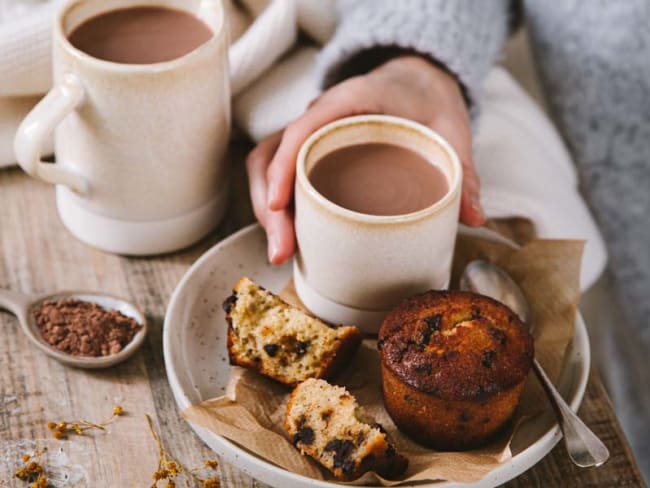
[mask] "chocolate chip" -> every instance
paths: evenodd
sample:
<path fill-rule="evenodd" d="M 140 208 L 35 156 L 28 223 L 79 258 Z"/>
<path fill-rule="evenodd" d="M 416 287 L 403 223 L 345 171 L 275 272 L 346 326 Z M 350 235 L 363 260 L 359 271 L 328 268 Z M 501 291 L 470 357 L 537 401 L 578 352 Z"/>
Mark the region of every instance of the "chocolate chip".
<path fill-rule="evenodd" d="M 321 419 L 326 422 L 329 421 L 330 418 L 333 412 L 333 411 L 328 409 L 328 410 L 323 411 L 321 414 Z"/>
<path fill-rule="evenodd" d="M 507 340 L 507 338 L 506 333 L 502 330 L 498 328 L 494 327 L 490 327 L 488 330 L 488 333 L 491 337 L 502 345 L 506 344 Z"/>
<path fill-rule="evenodd" d="M 487 350 L 483 352 L 482 359 L 482 365 L 487 368 L 491 368 L 494 360 L 496 356 L 496 352 L 492 350 Z"/>
<path fill-rule="evenodd" d="M 431 375 L 432 371 L 432 365 L 429 363 L 425 363 L 423 364 L 419 364 L 415 366 L 415 371 L 418 373 L 427 375 Z"/>
<path fill-rule="evenodd" d="M 309 346 L 309 343 L 302 341 L 297 341 L 296 344 L 294 351 L 297 355 L 303 355 L 306 353 Z"/>
<path fill-rule="evenodd" d="M 224 301 L 222 305 L 223 310 L 228 314 L 231 312 L 232 308 L 237 301 L 237 296 L 236 292 L 233 292 L 233 294 L 227 297 Z"/>
<path fill-rule="evenodd" d="M 346 460 L 351 454 L 355 447 L 354 443 L 346 438 L 345 440 L 339 439 L 334 439 L 328 443 L 325 447 L 325 452 L 332 451 L 334 452 L 334 458 L 333 467 L 342 467 Z"/>
<path fill-rule="evenodd" d="M 450 351 L 449 351 L 444 354 L 444 358 L 447 360 L 453 360 L 457 358 L 458 358 L 459 354 L 458 351 L 454 350 Z"/>
<path fill-rule="evenodd" d="M 306 445 L 311 445 L 314 441 L 314 432 L 312 428 L 308 427 L 303 427 L 294 435 L 293 440 L 294 445 L 300 442 Z"/>
<path fill-rule="evenodd" d="M 419 344 L 422 348 L 429 344 L 432 334 L 441 330 L 441 314 L 435 314 L 428 317 L 423 318 L 423 320 L 426 324 L 426 328 L 422 334 L 420 339 Z"/>
<path fill-rule="evenodd" d="M 342 462 L 341 468 L 343 472 L 345 475 L 349 475 L 353 472 L 355 464 L 353 461 L 347 461 L 343 463 Z"/>
<path fill-rule="evenodd" d="M 281 347 L 276 344 L 267 344 L 263 346 L 264 351 L 271 357 L 275 357 L 280 348 Z"/>
<path fill-rule="evenodd" d="M 458 420 L 461 422 L 468 422 L 471 418 L 471 416 L 465 411 L 461 411 L 461 412 L 458 417 Z"/>
<path fill-rule="evenodd" d="M 478 307 L 474 306 L 473 308 L 472 306 L 472 320 L 477 320 L 481 318 L 482 318 L 482 316 Z"/>

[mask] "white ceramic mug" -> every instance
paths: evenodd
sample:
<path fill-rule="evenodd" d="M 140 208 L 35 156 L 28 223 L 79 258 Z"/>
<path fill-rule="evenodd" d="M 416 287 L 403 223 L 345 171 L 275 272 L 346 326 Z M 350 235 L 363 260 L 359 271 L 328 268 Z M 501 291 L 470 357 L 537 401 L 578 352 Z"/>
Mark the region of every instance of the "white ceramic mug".
<path fill-rule="evenodd" d="M 227 167 L 224 157 L 230 134 L 230 108 L 231 90 L 228 31 L 221 0 L 71 0 L 63 6 L 56 18 L 53 37 L 54 87 L 23 121 L 16 135 L 14 147 L 18 162 L 29 175 L 57 185 L 57 206 L 63 223 L 80 240 L 107 251 L 135 255 L 163 253 L 182 248 L 195 242 L 216 226 L 225 209 L 227 193 Z M 160 6 L 188 11 L 205 22 L 213 31 L 212 38 L 193 51 L 171 61 L 151 64 L 121 64 L 97 59 L 75 48 L 68 40 L 70 33 L 87 19 L 107 11 L 134 6 Z M 231 64 L 241 68 L 238 58 L 245 58 L 247 69 L 241 69 L 233 82 L 237 89 L 252 78 L 250 66 L 266 66 L 269 53 L 245 41 L 233 46 Z M 48 136 L 55 129 L 56 165 L 41 162 L 42 148 Z M 267 35 L 279 19 L 271 13 L 262 17 L 250 28 Z"/>
<path fill-rule="evenodd" d="M 379 115 L 363 115 L 342 119 L 325 126 L 313 134 L 303 145 L 298 155 L 295 191 L 295 221 L 298 250 L 294 263 L 294 281 L 297 293 L 305 305 L 318 316 L 333 323 L 350 323 L 358 325 L 365 333 L 377 333 L 382 317 L 402 299 L 412 294 L 430 289 L 443 289 L 448 286 L 459 215 L 462 177 L 462 169 L 456 153 L 443 138 L 427 127 L 402 118 Z M 448 192 L 433 205 L 413 213 L 395 216 L 366 215 L 340 207 L 317 192 L 310 182 L 308 176 L 312 168 L 323 156 L 343 147 L 364 143 L 386 143 L 403 147 L 417 152 L 442 171 L 448 181 Z"/>

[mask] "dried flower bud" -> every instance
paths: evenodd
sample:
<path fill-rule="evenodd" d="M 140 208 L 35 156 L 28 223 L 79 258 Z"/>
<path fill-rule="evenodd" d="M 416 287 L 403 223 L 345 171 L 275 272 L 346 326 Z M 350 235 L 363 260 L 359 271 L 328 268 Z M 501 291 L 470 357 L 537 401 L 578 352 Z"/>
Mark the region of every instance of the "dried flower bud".
<path fill-rule="evenodd" d="M 23 454 L 22 456 L 22 460 L 25 464 L 30 459 L 30 455 L 28 454 Z"/>
<path fill-rule="evenodd" d="M 124 414 L 124 412 L 122 406 L 118 405 L 115 405 L 113 409 L 113 415 L 118 416 L 120 416 Z"/>
<path fill-rule="evenodd" d="M 65 435 L 63 431 L 59 430 L 55 430 L 53 433 L 54 438 L 58 440 L 60 440 L 65 439 Z"/>
<path fill-rule="evenodd" d="M 56 423 L 51 421 L 47 423 L 47 428 L 50 430 L 54 430 L 56 427 Z"/>
<path fill-rule="evenodd" d="M 170 477 L 173 477 L 177 475 L 181 472 L 181 469 L 179 465 L 174 461 L 168 461 L 167 464 L 167 468 Z"/>
<path fill-rule="evenodd" d="M 206 488 L 220 488 L 220 484 L 219 480 L 215 477 L 212 477 L 208 479 L 203 481 L 203 487 Z"/>
<path fill-rule="evenodd" d="M 219 463 L 215 460 L 206 460 L 204 464 L 204 465 L 206 468 L 217 469 Z"/>

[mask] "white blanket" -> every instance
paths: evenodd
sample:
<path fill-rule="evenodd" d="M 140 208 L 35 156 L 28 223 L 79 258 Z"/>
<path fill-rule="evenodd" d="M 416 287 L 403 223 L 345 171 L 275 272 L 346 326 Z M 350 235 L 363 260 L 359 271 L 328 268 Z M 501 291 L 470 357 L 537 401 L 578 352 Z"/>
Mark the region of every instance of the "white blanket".
<path fill-rule="evenodd" d="M 541 237 L 586 239 L 587 243 L 581 277 L 582 290 L 591 286 L 601 274 L 606 264 L 606 251 L 600 234 L 578 190 L 578 182 L 571 159 L 559 135 L 544 113 L 504 69 L 496 67 L 486 81 L 484 107 L 475 144 L 475 157 L 482 184 L 482 200 L 488 217 L 524 217 L 530 219 Z M 281 128 L 304 111 L 310 100 L 320 93 L 314 67 L 319 48 L 298 46 L 233 100 L 233 112 L 235 123 L 256 141 Z M 33 95 L 45 91 L 49 86 L 49 34 L 53 5 L 32 0 L 32 13 L 16 12 L 14 23 L 0 17 L 0 96 Z M 329 0 L 298 0 L 297 21 L 302 30 L 319 43 L 325 42 L 335 25 L 334 11 Z M 0 166 L 13 163 L 11 141 L 15 128 L 35 99 L 0 98 Z M 245 0 L 252 15 L 262 12 L 267 0 Z M 245 27 L 245 21 L 230 3 L 229 10 L 239 31 Z"/>

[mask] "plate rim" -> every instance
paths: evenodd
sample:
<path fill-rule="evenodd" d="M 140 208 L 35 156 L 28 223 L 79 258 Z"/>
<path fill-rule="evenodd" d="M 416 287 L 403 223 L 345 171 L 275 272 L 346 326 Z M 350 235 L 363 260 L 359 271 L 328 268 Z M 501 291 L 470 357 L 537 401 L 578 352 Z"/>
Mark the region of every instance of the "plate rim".
<path fill-rule="evenodd" d="M 180 413 L 192 404 L 182 386 L 172 358 L 171 323 L 177 303 L 187 284 L 204 264 L 209 261 L 225 246 L 261 229 L 257 222 L 244 227 L 216 243 L 202 254 L 185 272 L 170 297 L 165 314 L 163 325 L 163 356 L 167 378 Z M 328 480 L 318 480 L 290 472 L 263 459 L 243 449 L 233 442 L 200 426 L 186 420 L 192 429 L 206 445 L 240 470 L 259 480 L 264 481 L 264 476 L 273 475 L 285 481 L 306 484 L 321 488 L 329 488 L 344 485 Z M 442 488 L 484 486 L 496 473 L 499 483 L 513 479 L 535 465 L 552 450 L 562 437 L 559 426 L 557 422 L 534 443 L 491 471 L 482 479 L 474 483 L 468 484 L 446 481 L 434 481 L 430 483 L 417 483 L 419 487 Z M 567 403 L 575 413 L 581 404 L 585 394 L 590 372 L 591 354 L 588 332 L 582 316 L 578 309 L 573 337 L 580 335 L 585 347 L 582 362 L 584 366 L 580 375 L 575 380 L 575 396 Z M 469 233 L 489 239 L 494 238 L 503 242 L 508 240 L 495 232 L 481 227 L 484 232 L 473 228 Z M 501 479 L 500 471 L 511 470 L 506 479 Z M 459 232 L 464 233 L 463 226 L 459 226 Z M 241 466 L 242 461 L 247 462 L 248 466 Z M 399 486 L 409 487 L 414 485 L 404 484 Z M 531 462 L 521 459 L 526 456 Z M 377 486 L 370 488 L 382 488 Z"/>

